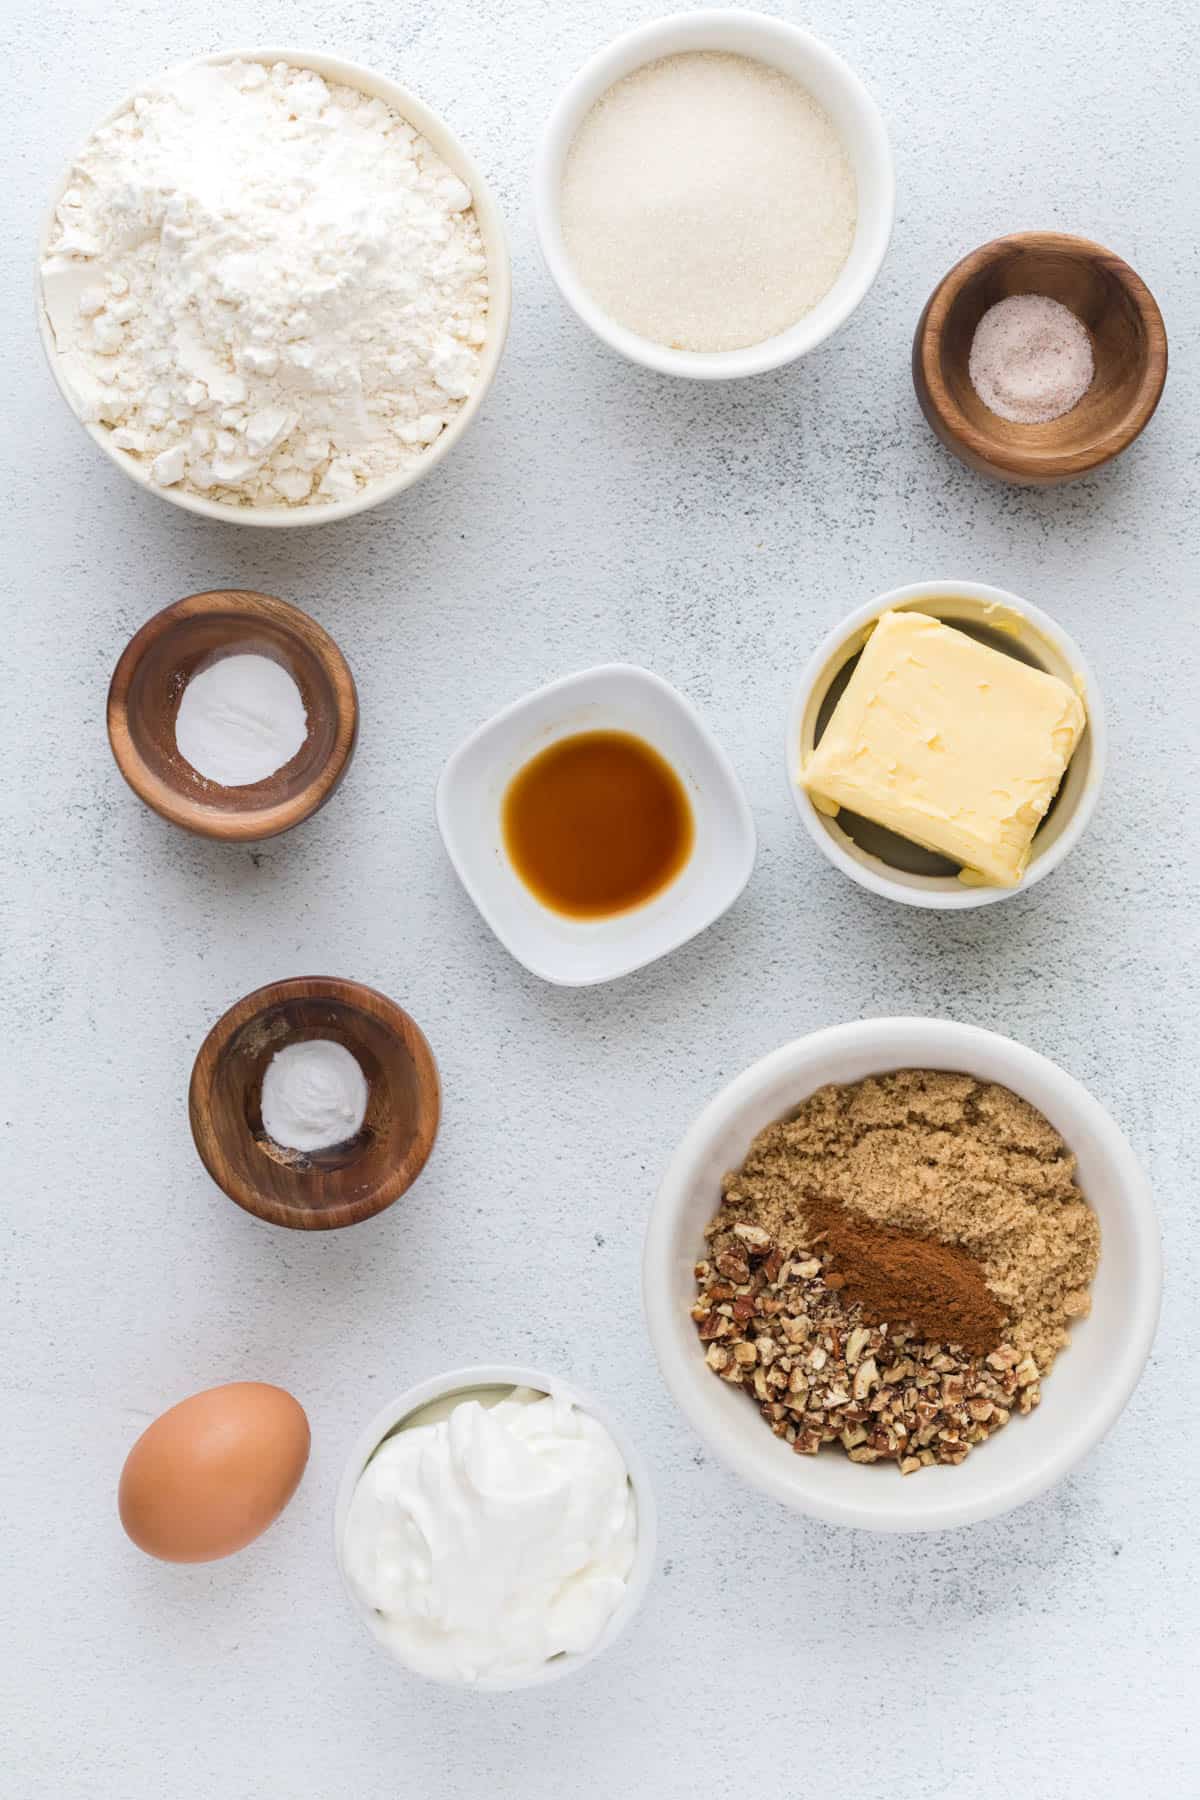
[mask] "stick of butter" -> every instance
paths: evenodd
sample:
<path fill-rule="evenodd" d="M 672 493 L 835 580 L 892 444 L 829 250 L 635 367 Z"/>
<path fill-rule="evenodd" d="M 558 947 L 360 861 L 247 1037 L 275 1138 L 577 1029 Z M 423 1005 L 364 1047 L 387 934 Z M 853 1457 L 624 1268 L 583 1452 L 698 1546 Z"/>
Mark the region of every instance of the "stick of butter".
<path fill-rule="evenodd" d="M 1027 867 L 1033 837 L 1053 798 L 1087 723 L 1081 697 L 1061 679 L 1016 660 L 925 614 L 908 610 L 882 614 L 819 742 L 807 760 L 799 781 L 821 811 L 834 815 L 842 806 L 962 865 L 965 878 L 1015 887 Z"/>

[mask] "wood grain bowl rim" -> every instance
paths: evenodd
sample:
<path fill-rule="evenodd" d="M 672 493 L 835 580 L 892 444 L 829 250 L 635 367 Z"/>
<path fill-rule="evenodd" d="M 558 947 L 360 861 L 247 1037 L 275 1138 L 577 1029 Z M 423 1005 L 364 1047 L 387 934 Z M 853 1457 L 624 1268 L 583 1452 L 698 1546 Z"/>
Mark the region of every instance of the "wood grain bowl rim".
<path fill-rule="evenodd" d="M 441 1084 L 436 1060 L 424 1032 L 408 1012 L 379 991 L 356 981 L 338 977 L 309 976 L 287 978 L 255 989 L 226 1010 L 207 1033 L 194 1062 L 188 1093 L 189 1122 L 195 1147 L 211 1179 L 240 1208 L 268 1224 L 306 1231 L 337 1229 L 360 1223 L 384 1211 L 413 1186 L 427 1163 L 437 1137 L 441 1115 Z M 295 1000 L 327 1000 L 368 1015 L 394 1035 L 412 1058 L 419 1097 L 416 1128 L 406 1153 L 367 1198 L 319 1207 L 288 1207 L 237 1175 L 213 1150 L 220 1147 L 212 1122 L 212 1099 L 216 1074 L 222 1055 L 238 1032 L 258 1016 L 276 1006 Z"/>
<path fill-rule="evenodd" d="M 145 621 L 126 646 L 114 669 L 107 698 L 107 729 L 113 756 L 126 783 L 148 807 L 168 822 L 198 836 L 229 843 L 253 842 L 279 835 L 309 818 L 329 800 L 346 774 L 357 743 L 359 720 L 357 692 L 352 672 L 337 643 L 317 621 L 292 603 L 250 589 L 203 590 L 168 604 Z M 203 805 L 165 781 L 150 767 L 137 748 L 129 725 L 128 700 L 138 670 L 147 653 L 183 621 L 215 612 L 251 625 L 261 618 L 304 647 L 321 664 L 334 698 L 335 734 L 329 756 L 307 786 L 290 799 L 252 811 L 223 810 L 219 805 Z"/>
<path fill-rule="evenodd" d="M 948 447 L 969 456 L 1005 479 L 1050 483 L 1088 474 L 1121 454 L 1146 428 L 1161 398 L 1168 366 L 1168 341 L 1160 307 L 1145 282 L 1123 258 L 1096 241 L 1066 233 L 1027 230 L 996 237 L 963 256 L 937 283 L 923 309 L 914 334 L 912 362 L 914 384 L 921 409 L 932 428 Z M 1083 449 L 1047 450 L 1005 445 L 981 432 L 955 402 L 940 376 L 940 345 L 950 309 L 972 280 L 990 265 L 1016 249 L 1053 251 L 1085 261 L 1100 261 L 1122 287 L 1138 315 L 1146 335 L 1147 350 L 1134 395 L 1123 417 Z"/>

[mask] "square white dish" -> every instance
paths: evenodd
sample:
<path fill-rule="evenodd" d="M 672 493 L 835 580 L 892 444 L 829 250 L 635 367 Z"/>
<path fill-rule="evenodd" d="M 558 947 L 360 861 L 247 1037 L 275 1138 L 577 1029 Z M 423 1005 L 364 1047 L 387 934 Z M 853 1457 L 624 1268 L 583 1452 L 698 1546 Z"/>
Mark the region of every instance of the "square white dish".
<path fill-rule="evenodd" d="M 481 915 L 510 954 L 535 976 L 560 986 L 585 986 L 616 979 L 668 954 L 714 923 L 738 899 L 753 869 L 757 844 L 752 815 L 733 766 L 692 705 L 663 679 L 635 665 L 608 664 L 559 679 L 511 704 L 475 731 L 450 757 L 438 782 L 437 822 L 451 863 Z M 695 841 L 684 868 L 664 889 L 642 905 L 602 919 L 574 919 L 542 905 L 520 879 L 503 847 L 502 802 L 510 781 L 530 759 L 558 739 L 591 730 L 624 730 L 645 740 L 671 765 L 684 785 L 694 816 Z"/>

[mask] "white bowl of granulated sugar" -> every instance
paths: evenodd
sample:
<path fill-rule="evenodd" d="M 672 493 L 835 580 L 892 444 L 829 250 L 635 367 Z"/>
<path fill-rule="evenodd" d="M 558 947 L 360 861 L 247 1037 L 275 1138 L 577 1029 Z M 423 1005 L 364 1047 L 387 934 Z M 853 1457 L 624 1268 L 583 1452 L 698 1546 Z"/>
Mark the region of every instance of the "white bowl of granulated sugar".
<path fill-rule="evenodd" d="M 499 364 L 510 317 L 510 266 L 502 217 L 478 168 L 445 125 L 408 90 L 367 69 L 319 53 L 252 48 L 197 58 L 140 87 L 93 131 L 57 190 L 39 244 L 38 314 L 44 346 L 58 386 L 91 437 L 137 484 L 194 513 L 240 524 L 289 528 L 341 519 L 390 499 L 439 463 L 476 417 Z"/>
<path fill-rule="evenodd" d="M 705 10 L 661 19 L 620 37 L 585 65 L 563 91 L 545 127 L 534 174 L 535 220 L 546 265 L 567 304 L 602 341 L 636 363 L 666 374 L 713 380 L 757 374 L 791 362 L 816 347 L 846 322 L 872 286 L 888 246 L 894 214 L 894 175 L 889 140 L 878 106 L 854 72 L 822 41 L 784 20 L 744 10 Z"/>

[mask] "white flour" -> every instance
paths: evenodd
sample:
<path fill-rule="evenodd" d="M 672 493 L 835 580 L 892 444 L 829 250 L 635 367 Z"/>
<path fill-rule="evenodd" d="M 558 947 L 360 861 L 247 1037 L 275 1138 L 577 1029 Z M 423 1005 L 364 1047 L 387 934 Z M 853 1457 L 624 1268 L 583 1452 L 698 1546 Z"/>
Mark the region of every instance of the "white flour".
<path fill-rule="evenodd" d="M 460 408 L 476 381 L 487 319 L 487 269 L 470 192 L 414 129 L 379 101 L 297 67 L 234 63 L 185 69 L 145 94 L 85 145 L 60 203 L 43 272 L 43 290 L 65 377 L 81 417 L 106 427 L 155 484 L 183 486 L 223 502 L 300 505 L 341 500 L 418 459 Z"/>

